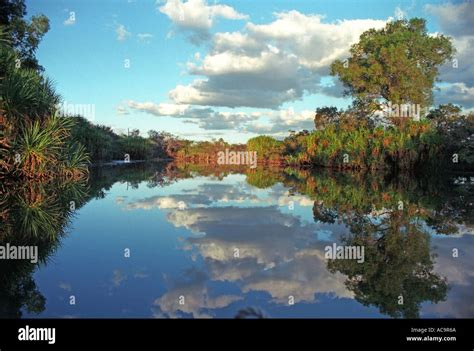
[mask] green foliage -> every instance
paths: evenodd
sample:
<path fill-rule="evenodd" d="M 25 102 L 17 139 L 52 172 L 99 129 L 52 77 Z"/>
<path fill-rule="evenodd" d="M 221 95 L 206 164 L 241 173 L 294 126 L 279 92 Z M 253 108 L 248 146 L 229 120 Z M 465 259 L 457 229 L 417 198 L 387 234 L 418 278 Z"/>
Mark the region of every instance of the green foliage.
<path fill-rule="evenodd" d="M 252 138 L 247 141 L 247 151 L 256 151 L 258 160 L 275 160 L 280 158 L 281 153 L 283 150 L 283 143 L 269 136 L 262 135 L 257 137 Z"/>
<path fill-rule="evenodd" d="M 56 181 L 45 184 L 34 181 L 15 182 L 9 184 L 9 192 L 5 194 L 0 193 L 0 217 L 2 225 L 0 227 L 0 245 L 4 246 L 6 243 L 17 246 L 34 245 L 38 247 L 38 264 L 44 264 L 55 251 L 58 246 L 72 215 L 69 201 L 74 201 L 78 209 L 85 202 L 86 194 L 85 182 Z M 32 275 L 38 266 L 28 260 L 2 260 L 0 267 L 0 284 L 2 288 L 0 292 L 0 318 L 19 318 L 25 310 L 31 313 L 39 313 L 43 311 L 45 306 L 45 299 L 38 290 Z"/>
<path fill-rule="evenodd" d="M 23 18 L 27 15 L 26 6 L 24 0 L 0 0 L 0 26 L 5 28 L 9 41 L 16 52 L 23 68 L 29 68 L 35 70 L 42 70 L 35 56 L 35 53 L 40 42 L 43 37 L 48 31 L 50 27 L 48 18 L 43 15 L 34 16 L 29 20 Z"/>
<path fill-rule="evenodd" d="M 115 159 L 123 159 L 123 154 L 120 149 L 118 142 L 119 136 L 114 133 L 109 127 L 91 124 L 86 118 L 79 116 L 69 118 L 75 121 L 74 125 L 71 131 L 71 139 L 83 145 L 89 154 L 92 161 L 105 161 Z"/>
<path fill-rule="evenodd" d="M 350 116 L 342 115 L 337 124 L 329 124 L 323 129 L 318 130 L 300 138 L 296 141 L 297 146 L 293 145 L 295 140 L 285 140 L 286 145 L 292 143 L 287 152 L 286 159 L 289 164 L 308 164 L 335 168 L 366 169 L 412 170 L 419 166 L 428 166 L 435 158 L 442 141 L 428 121 L 409 121 L 402 127 L 378 127 L 372 128 Z"/>
<path fill-rule="evenodd" d="M 132 160 L 142 160 L 147 159 L 151 156 L 151 152 L 152 142 L 148 139 L 141 137 L 137 135 L 133 135 L 129 136 L 121 136 L 119 139 L 119 148 L 123 151 L 123 155 L 128 154 Z"/>
<path fill-rule="evenodd" d="M 15 64 L 19 54 L 11 47 L 0 40 L 0 73 L 0 152 L 2 159 L 0 170 L 0 178 L 34 178 L 40 180 L 50 180 L 56 177 L 68 177 L 81 178 L 87 176 L 87 156 L 82 147 L 76 147 L 71 151 L 70 131 L 73 125 L 72 119 L 61 117 L 56 111 L 60 98 L 54 89 L 51 82 L 36 70 Z M 4 28 L 0 27 L 0 38 L 5 34 Z"/>
<path fill-rule="evenodd" d="M 218 153 L 223 152 L 227 149 L 235 151 L 243 151 L 246 146 L 237 144 L 233 145 L 226 142 L 222 139 L 209 141 L 198 141 L 180 140 L 179 143 L 178 149 L 175 155 L 178 160 L 185 160 L 200 163 L 216 163 L 218 158 Z"/>
<path fill-rule="evenodd" d="M 329 124 L 333 124 L 337 123 L 340 116 L 340 113 L 336 107 L 321 107 L 316 109 L 316 112 L 314 120 L 315 128 L 316 130 L 321 129 L 325 127 Z"/>
<path fill-rule="evenodd" d="M 470 113 L 466 115 L 461 113 L 461 107 L 451 104 L 441 105 L 431 111 L 426 117 L 432 121 L 443 141 L 442 155 L 441 160 L 451 168 L 469 170 L 474 170 L 474 113 Z M 453 155 L 457 155 L 457 162 L 453 162 Z"/>
<path fill-rule="evenodd" d="M 75 124 L 71 131 L 71 139 L 83 145 L 89 154 L 92 161 L 95 162 L 115 160 L 124 160 L 125 153 L 129 155 L 131 160 L 144 160 L 158 158 L 162 159 L 169 158 L 168 152 L 171 152 L 172 144 L 175 140 L 175 137 L 168 133 L 162 132 L 150 131 L 147 138 L 140 136 L 138 130 L 133 131 L 128 135 L 118 135 L 109 127 L 101 125 L 94 125 L 83 117 L 78 116 L 69 118 L 75 120 Z"/>
<path fill-rule="evenodd" d="M 443 35 L 431 36 L 427 34 L 425 19 L 414 18 L 410 20 L 401 20 L 390 22 L 381 30 L 370 29 L 361 35 L 359 42 L 353 45 L 350 50 L 351 55 L 346 63 L 340 60 L 335 61 L 331 66 L 331 75 L 338 75 L 346 88 L 348 93 L 357 100 L 369 102 L 373 110 L 379 109 L 379 99 L 398 104 L 414 103 L 425 107 L 431 105 L 432 99 L 432 89 L 438 73 L 438 67 L 453 57 L 455 50 L 449 38 Z"/>
<path fill-rule="evenodd" d="M 1 107 L 11 124 L 16 125 L 22 125 L 28 119 L 43 119 L 53 113 L 57 104 L 61 101 L 59 95 L 55 92 L 51 81 L 41 75 L 36 71 L 32 69 L 21 69 L 15 67 L 16 56 L 10 48 L 0 48 L 0 71 L 2 74 L 0 87 Z"/>
<path fill-rule="evenodd" d="M 278 183 L 280 179 L 279 175 L 270 169 L 259 167 L 258 168 L 251 170 L 246 173 L 246 182 L 249 184 L 261 189 L 264 189 L 272 186 Z"/>

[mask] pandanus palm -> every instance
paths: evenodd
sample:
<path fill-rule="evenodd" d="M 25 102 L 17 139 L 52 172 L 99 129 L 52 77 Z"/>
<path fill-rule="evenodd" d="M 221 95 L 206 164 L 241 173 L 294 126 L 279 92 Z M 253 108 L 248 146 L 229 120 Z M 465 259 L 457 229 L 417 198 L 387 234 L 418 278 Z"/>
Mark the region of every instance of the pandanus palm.
<path fill-rule="evenodd" d="M 20 156 L 20 166 L 18 170 L 21 175 L 30 178 L 51 178 L 55 176 L 71 178 L 80 178 L 87 174 L 87 170 L 88 156 L 83 146 L 79 144 L 71 144 L 69 139 L 71 127 L 74 121 L 70 118 L 65 118 L 54 114 L 43 121 L 37 121 L 26 123 L 15 143 L 15 148 Z"/>
<path fill-rule="evenodd" d="M 57 106 L 60 101 L 60 97 L 55 91 L 51 81 L 35 70 L 22 68 L 15 51 L 4 38 L 4 31 L 0 27 L 0 120 L 1 124 L 0 133 L 0 177 L 12 174 L 17 177 L 22 177 L 49 180 L 56 177 L 80 178 L 87 174 L 87 163 L 88 157 L 83 147 L 76 145 L 71 145 L 70 132 L 74 122 L 71 118 L 61 117 L 57 112 Z"/>

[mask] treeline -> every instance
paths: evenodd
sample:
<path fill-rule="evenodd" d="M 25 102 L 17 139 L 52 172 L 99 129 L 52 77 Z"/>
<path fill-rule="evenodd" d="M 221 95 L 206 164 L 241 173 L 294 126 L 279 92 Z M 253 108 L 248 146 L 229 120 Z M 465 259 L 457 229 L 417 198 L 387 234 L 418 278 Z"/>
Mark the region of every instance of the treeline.
<path fill-rule="evenodd" d="M 474 113 L 462 114 L 460 107 L 449 104 L 440 106 L 429 112 L 426 118 L 419 121 L 408 119 L 396 124 L 375 124 L 351 110 L 339 111 L 334 107 L 317 109 L 315 116 L 315 130 L 292 133 L 282 141 L 266 136 L 260 136 L 249 140 L 247 144 L 248 150 L 258 150 L 259 162 L 262 158 L 279 159 L 287 166 L 318 166 L 342 169 L 367 170 L 367 169 L 396 171 L 421 169 L 433 166 L 441 166 L 459 170 L 474 170 Z"/>
<path fill-rule="evenodd" d="M 71 132 L 72 139 L 83 145 L 88 152 L 92 162 L 102 162 L 114 160 L 123 160 L 127 157 L 131 160 L 168 159 L 173 157 L 180 142 L 180 140 L 169 133 L 150 130 L 147 137 L 140 136 L 139 130 L 133 130 L 126 134 L 117 134 L 110 127 L 102 125 L 95 125 L 83 117 L 77 116 L 68 118 L 75 122 Z"/>
<path fill-rule="evenodd" d="M 158 160 L 177 159 L 183 161 L 199 163 L 202 162 L 211 162 L 216 159 L 217 152 L 229 148 L 245 150 L 245 145 L 232 145 L 220 139 L 217 141 L 192 141 L 183 139 L 164 131 L 149 130 L 146 136 L 141 136 L 139 130 L 135 129 L 130 131 L 125 134 L 118 134 L 109 127 L 102 125 L 96 125 L 81 116 L 67 117 L 74 121 L 71 131 L 71 135 L 72 139 L 84 146 L 88 152 L 92 162 L 99 162 L 115 160 L 124 160 L 127 154 L 131 161 L 136 160 Z"/>

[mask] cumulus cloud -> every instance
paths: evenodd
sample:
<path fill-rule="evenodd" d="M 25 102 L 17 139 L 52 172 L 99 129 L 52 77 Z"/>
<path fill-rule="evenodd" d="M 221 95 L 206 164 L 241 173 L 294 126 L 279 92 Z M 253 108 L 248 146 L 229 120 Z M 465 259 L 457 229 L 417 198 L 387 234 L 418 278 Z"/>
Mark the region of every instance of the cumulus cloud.
<path fill-rule="evenodd" d="M 185 249 L 192 250 L 197 249 L 205 263 L 211 279 L 218 281 L 230 281 L 238 284 L 243 292 L 264 291 L 270 294 L 274 303 L 287 304 L 289 295 L 294 296 L 296 302 L 316 302 L 315 294 L 328 293 L 339 297 L 352 298 L 352 294 L 344 285 L 345 277 L 340 274 L 333 274 L 327 271 L 324 255 L 324 241 L 314 242 L 314 233 L 326 226 L 312 224 L 306 225 L 293 215 L 281 213 L 276 206 L 245 208 L 229 206 L 220 208 L 205 208 L 174 212 L 168 215 L 168 219 L 176 226 L 183 226 L 195 233 L 199 233 L 199 237 L 191 237 L 186 240 Z M 234 257 L 236 247 L 239 251 L 239 259 Z"/>
<path fill-rule="evenodd" d="M 182 105 L 166 103 L 161 103 L 157 104 L 152 102 L 137 102 L 132 100 L 128 102 L 128 107 L 134 110 L 148 113 L 157 116 L 176 116 L 183 115 L 187 111 L 189 112 L 189 105 Z"/>
<path fill-rule="evenodd" d="M 447 300 L 439 303 L 428 306 L 426 309 L 428 313 L 435 313 L 437 317 L 454 318 L 471 318 L 474 314 L 474 289 L 471 288 L 474 284 L 474 263 L 469 254 L 474 248 L 474 239 L 473 232 L 471 231 L 461 235 L 456 235 L 448 238 L 442 237 L 434 237 L 433 247 L 437 255 L 435 270 L 439 275 L 447 277 L 451 289 Z M 459 248 L 459 257 L 453 257 L 453 248 Z"/>
<path fill-rule="evenodd" d="M 436 17 L 441 28 L 441 32 L 452 37 L 454 45 L 457 51 L 454 62 L 449 62 L 440 69 L 440 80 L 453 84 L 447 87 L 442 87 L 440 92 L 435 92 L 435 103 L 442 103 L 451 102 L 461 104 L 466 108 L 470 108 L 474 107 L 473 93 L 474 83 L 474 66 L 472 63 L 472 57 L 474 57 L 474 27 L 471 25 L 474 20 L 474 3 L 470 2 L 455 4 L 450 3 L 439 5 L 425 5 L 426 11 Z"/>
<path fill-rule="evenodd" d="M 157 9 L 171 20 L 178 30 L 182 31 L 188 34 L 188 39 L 195 44 L 201 43 L 211 37 L 210 30 L 217 18 L 221 18 L 231 20 L 242 20 L 249 17 L 240 13 L 230 6 L 224 5 L 208 5 L 205 0 L 190 0 L 186 1 L 176 0 L 168 0 Z"/>
<path fill-rule="evenodd" d="M 336 91 L 320 84 L 321 78 L 328 75 L 330 64 L 336 59 L 347 55 L 351 45 L 357 41 L 360 35 L 369 28 L 382 28 L 386 22 L 381 20 L 347 20 L 330 23 L 324 23 L 322 15 L 308 15 L 295 11 L 274 14 L 277 18 L 268 24 L 260 24 L 248 23 L 243 31 L 220 33 L 215 34 L 210 51 L 198 62 L 188 62 L 189 74 L 198 77 L 188 85 L 178 85 L 169 92 L 169 96 L 175 103 L 211 106 L 268 108 L 276 109 L 286 102 L 302 99 L 304 95 L 318 92 L 325 93 L 332 93 Z"/>
<path fill-rule="evenodd" d="M 281 110 L 270 115 L 270 124 L 263 124 L 258 122 L 246 124 L 245 130 L 249 132 L 256 133 L 273 134 L 276 136 L 280 136 L 287 135 L 289 130 L 299 130 L 304 129 L 311 130 L 314 126 L 314 111 L 310 110 L 305 110 L 298 112 L 291 108 L 285 110 Z"/>
<path fill-rule="evenodd" d="M 126 210 L 133 210 L 140 209 L 144 210 L 161 209 L 173 209 L 186 208 L 190 206 L 197 207 L 203 207 L 212 203 L 210 200 L 205 194 L 197 195 L 178 194 L 173 196 L 156 196 L 145 199 L 133 201 L 126 205 Z"/>
<path fill-rule="evenodd" d="M 235 112 L 221 112 L 215 111 L 211 108 L 197 107 L 184 104 L 166 103 L 160 103 L 128 101 L 128 107 L 134 110 L 151 114 L 155 116 L 165 116 L 176 117 L 185 119 L 189 123 L 198 124 L 201 128 L 209 130 L 239 129 L 245 123 L 255 120 L 259 116 L 253 113 Z"/>
<path fill-rule="evenodd" d="M 237 130 L 241 128 L 243 124 L 244 124 L 255 119 L 253 116 L 246 113 L 240 112 L 215 112 L 204 118 L 192 122 L 198 124 L 202 129 L 213 130 L 223 130 L 228 129 Z"/>
<path fill-rule="evenodd" d="M 130 38 L 131 34 L 130 32 L 126 30 L 125 26 L 121 24 L 118 24 L 115 31 L 116 31 L 117 39 L 119 41 L 125 41 L 129 36 Z"/>
<path fill-rule="evenodd" d="M 245 193 L 243 188 L 234 185 L 210 183 L 205 183 L 199 185 L 196 189 L 188 190 L 183 190 L 184 194 L 177 194 L 170 196 L 157 196 L 131 201 L 124 206 L 125 210 L 147 210 L 162 209 L 173 210 L 206 207 L 214 203 L 240 203 L 246 200 L 257 201 L 257 196 Z M 118 203 L 123 204 L 126 199 L 121 199 Z"/>
<path fill-rule="evenodd" d="M 474 28 L 472 24 L 474 21 L 474 2 L 465 2 L 456 4 L 448 3 L 437 5 L 429 4 L 425 6 L 426 11 L 432 15 L 436 16 L 443 31 L 451 35 L 458 37 L 474 35 Z"/>
<path fill-rule="evenodd" d="M 322 70 L 326 73 L 328 67 L 334 60 L 342 57 L 348 54 L 348 50 L 353 43 L 357 42 L 361 34 L 365 31 L 371 28 L 379 29 L 385 27 L 386 21 L 367 19 L 344 20 L 328 23 L 323 22 L 325 16 L 319 15 L 303 14 L 294 10 L 276 14 L 276 20 L 268 24 L 262 24 L 258 25 L 251 23 L 247 24 L 247 29 L 251 37 L 258 41 L 262 40 L 266 42 L 274 42 L 279 49 L 286 50 L 296 55 L 300 64 L 314 70 Z"/>
<path fill-rule="evenodd" d="M 228 306 L 234 302 L 241 300 L 242 296 L 232 295 L 223 295 L 213 296 L 211 289 L 207 285 L 208 277 L 205 273 L 194 269 L 187 271 L 181 282 L 180 280 L 170 282 L 168 292 L 155 300 L 152 308 L 154 316 L 160 318 L 165 317 L 176 318 L 185 315 L 190 315 L 195 318 L 208 318 L 212 317 L 211 310 L 223 308 Z"/>
<path fill-rule="evenodd" d="M 452 103 L 460 105 L 464 107 L 470 108 L 474 107 L 474 87 L 469 87 L 464 83 L 459 82 L 446 85 L 440 86 L 438 90 L 435 95 L 437 103 L 442 104 Z"/>

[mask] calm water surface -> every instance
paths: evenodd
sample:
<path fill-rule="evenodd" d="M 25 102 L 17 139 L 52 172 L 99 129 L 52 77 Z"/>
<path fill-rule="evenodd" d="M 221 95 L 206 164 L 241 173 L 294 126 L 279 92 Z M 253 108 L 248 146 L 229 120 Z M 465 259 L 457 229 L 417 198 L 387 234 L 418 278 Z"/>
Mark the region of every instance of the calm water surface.
<path fill-rule="evenodd" d="M 29 236 L 23 207 L 12 205 L 4 228 L 13 227 L 12 233 L 20 233 L 24 244 L 40 243 L 42 261 L 36 265 L 16 262 L 2 263 L 1 317 L 234 317 L 239 310 L 252 306 L 257 307 L 269 317 L 470 317 L 474 317 L 474 238 L 473 227 L 474 177 L 445 177 L 436 180 L 394 179 L 336 174 L 259 170 L 242 173 L 149 164 L 94 168 L 88 185 L 79 195 L 64 188 L 33 190 L 43 194 L 41 199 L 51 197 L 51 203 L 40 202 L 49 214 L 53 212 L 60 223 L 52 228 L 44 228 L 45 217 L 38 218 L 40 231 L 34 239 Z M 325 248 L 334 244 L 364 246 L 364 263 L 353 260 L 330 260 L 325 257 Z M 62 211 L 71 201 L 78 207 L 74 210 Z M 30 189 L 27 208 L 31 212 Z"/>

